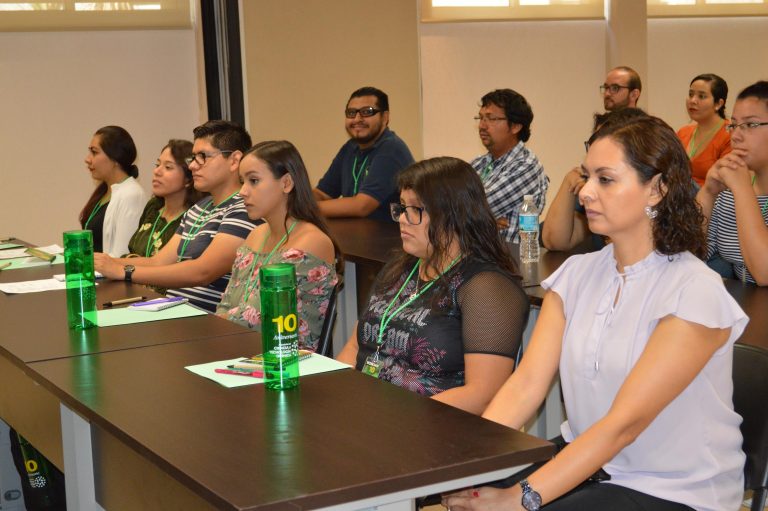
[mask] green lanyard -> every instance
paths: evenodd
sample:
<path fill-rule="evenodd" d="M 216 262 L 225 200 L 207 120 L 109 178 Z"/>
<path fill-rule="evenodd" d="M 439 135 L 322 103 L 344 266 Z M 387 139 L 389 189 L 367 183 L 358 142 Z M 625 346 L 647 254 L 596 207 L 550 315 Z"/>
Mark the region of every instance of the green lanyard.
<path fill-rule="evenodd" d="M 209 207 L 213 204 L 213 198 L 201 212 L 197 219 L 194 223 L 188 234 L 187 240 L 185 239 L 178 256 L 177 262 L 181 262 L 184 254 L 189 243 L 197 234 L 200 229 L 204 226 L 220 206 L 228 201 L 238 194 L 239 190 L 233 193 L 213 208 L 213 210 L 203 219 L 203 215 L 207 212 Z"/>
<path fill-rule="evenodd" d="M 453 267 L 461 256 L 456 256 L 451 262 L 448 267 L 432 280 L 422 289 L 417 293 L 412 294 L 409 298 L 392 313 L 388 314 L 390 310 L 399 297 L 406 286 L 410 281 L 416 271 L 420 267 L 421 259 L 416 263 L 403 284 L 387 307 L 382 315 L 377 342 L 377 355 L 383 343 L 382 340 L 384 331 L 392 318 L 417 299 L 429 289 L 433 286 L 435 282 Z"/>
<path fill-rule="evenodd" d="M 153 224 L 151 232 L 148 239 L 145 251 L 145 257 L 151 257 L 151 246 L 158 221 L 162 216 L 165 210 L 164 206 L 159 212 L 157 217 Z M 171 224 L 177 220 L 185 212 L 182 212 L 174 218 L 166 223 L 166 224 L 163 228 L 158 234 L 156 238 L 161 238 L 163 234 Z"/>
<path fill-rule="evenodd" d="M 699 125 L 697 124 L 693 134 L 689 143 L 690 150 L 688 154 L 690 159 L 693 159 L 697 151 L 701 145 L 702 141 L 707 140 L 722 127 L 725 122 L 726 121 L 722 121 L 716 128 L 707 133 L 699 143 L 694 145 L 695 137 L 698 131 Z"/>
<path fill-rule="evenodd" d="M 481 181 L 485 181 L 493 167 L 493 160 L 491 157 L 491 160 L 485 168 L 481 171 L 480 175 Z"/>
<path fill-rule="evenodd" d="M 88 227 L 91 221 L 97 213 L 103 206 L 106 203 L 102 203 L 100 201 L 92 211 L 84 225 L 83 229 L 88 229 Z"/>
<path fill-rule="evenodd" d="M 250 296 L 258 280 L 258 277 L 254 279 L 253 271 L 260 258 L 258 254 L 262 253 L 267 240 L 272 232 L 268 228 L 267 235 L 261 245 L 258 252 L 249 268 L 248 272 L 249 278 L 246 284 L 246 288 L 243 296 L 243 300 L 246 301 Z M 294 221 L 285 234 L 270 252 L 262 262 L 262 265 L 270 261 L 276 250 L 281 246 L 282 246 L 298 222 L 295 219 Z"/>
<path fill-rule="evenodd" d="M 357 169 L 357 155 L 355 158 L 353 163 L 352 174 L 354 181 L 354 188 L 353 195 L 357 195 L 358 191 L 358 182 L 363 170 L 364 169 L 370 155 L 367 155 L 363 161 L 359 169 Z"/>

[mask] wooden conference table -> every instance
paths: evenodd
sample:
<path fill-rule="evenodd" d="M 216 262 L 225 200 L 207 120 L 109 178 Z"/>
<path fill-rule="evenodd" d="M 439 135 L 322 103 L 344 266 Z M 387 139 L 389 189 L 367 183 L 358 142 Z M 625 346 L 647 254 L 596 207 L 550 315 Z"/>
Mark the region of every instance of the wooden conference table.
<path fill-rule="evenodd" d="M 185 370 L 184 366 L 252 354 L 260 351 L 260 335 L 221 319 L 210 316 L 72 332 L 66 328 L 65 292 L 52 291 L 25 295 L 0 295 L 0 416 L 23 435 L 66 474 L 68 509 L 314 509 L 328 507 L 351 510 L 380 505 L 388 509 L 411 509 L 413 498 L 505 477 L 526 464 L 548 458 L 554 450 L 550 444 L 350 370 L 303 377 L 299 389 L 281 393 L 267 392 L 263 385 L 227 389 Z M 101 282 L 96 291 L 99 302 L 147 293 L 146 288 L 121 282 Z M 0 282 L 45 278 L 64 269 L 60 266 L 0 272 Z"/>

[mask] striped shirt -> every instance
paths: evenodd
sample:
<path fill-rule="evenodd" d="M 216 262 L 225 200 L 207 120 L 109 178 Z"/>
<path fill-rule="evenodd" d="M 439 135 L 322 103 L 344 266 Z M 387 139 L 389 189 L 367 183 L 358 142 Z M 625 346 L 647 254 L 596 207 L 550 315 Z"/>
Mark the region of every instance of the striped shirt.
<path fill-rule="evenodd" d="M 511 150 L 494 161 L 490 153 L 475 158 L 471 164 L 482 178 L 489 205 L 495 218 L 507 218 L 510 227 L 499 231 L 501 238 L 508 242 L 518 242 L 518 218 L 524 195 L 532 195 L 540 213 L 544 208 L 549 181 L 539 160 L 521 141 Z"/>
<path fill-rule="evenodd" d="M 709 223 L 707 241 L 708 248 L 707 259 L 711 258 L 714 254 L 719 254 L 721 258 L 732 265 L 736 277 L 744 282 L 756 283 L 754 279 L 746 267 L 741 252 L 739 243 L 735 210 L 735 202 L 731 190 L 725 190 L 719 194 L 715 201 Z M 764 221 L 768 224 L 768 195 L 761 195 L 757 197 Z"/>
<path fill-rule="evenodd" d="M 181 239 L 177 253 L 181 261 L 195 259 L 202 255 L 217 234 L 222 233 L 245 239 L 257 223 L 249 219 L 241 197 L 237 195 L 228 199 L 218 206 L 213 206 L 211 197 L 204 198 L 194 205 L 186 212 L 176 233 L 180 235 Z M 171 296 L 179 296 L 189 299 L 189 303 L 214 313 L 230 278 L 230 272 L 204 286 L 169 289 L 167 294 Z"/>

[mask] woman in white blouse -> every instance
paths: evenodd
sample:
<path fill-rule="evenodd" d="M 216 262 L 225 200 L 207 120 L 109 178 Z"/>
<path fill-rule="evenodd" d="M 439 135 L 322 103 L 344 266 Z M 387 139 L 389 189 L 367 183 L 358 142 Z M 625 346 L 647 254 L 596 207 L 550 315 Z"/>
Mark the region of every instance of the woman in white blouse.
<path fill-rule="evenodd" d="M 137 181 L 139 171 L 134 163 L 137 153 L 133 139 L 124 128 L 117 126 L 105 126 L 96 131 L 89 145 L 85 163 L 92 177 L 98 184 L 80 214 L 79 219 L 82 228 L 93 231 L 94 251 L 106 253 L 114 257 L 118 257 L 128 252 L 128 243 L 136 229 L 147 200 L 146 194 Z"/>
<path fill-rule="evenodd" d="M 566 445 L 553 460 L 534 468 L 505 489 L 485 487 L 450 495 L 443 500 L 454 511 L 465 509 L 560 510 L 731 510 L 739 508 L 743 491 L 740 417 L 732 410 L 732 346 L 749 320 L 724 288 L 721 279 L 698 258 L 705 250 L 701 209 L 695 204 L 687 155 L 672 129 L 658 118 L 646 118 L 602 127 L 592 138 L 582 170 L 585 183 L 579 194 L 592 232 L 611 237 L 612 243 L 599 252 L 571 257 L 543 285 L 548 291 L 529 346 L 518 370 L 505 383 L 484 413 L 484 417 L 518 429 L 537 411 L 559 369 L 568 420 L 560 427 Z"/>

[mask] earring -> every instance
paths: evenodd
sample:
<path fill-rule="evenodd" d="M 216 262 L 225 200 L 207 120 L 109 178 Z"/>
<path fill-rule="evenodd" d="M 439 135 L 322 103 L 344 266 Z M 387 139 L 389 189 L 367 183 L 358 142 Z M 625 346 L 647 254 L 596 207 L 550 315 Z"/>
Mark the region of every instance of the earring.
<path fill-rule="evenodd" d="M 648 218 L 652 219 L 651 220 L 655 219 L 658 215 L 658 211 L 650 206 L 645 206 L 644 211 Z"/>

